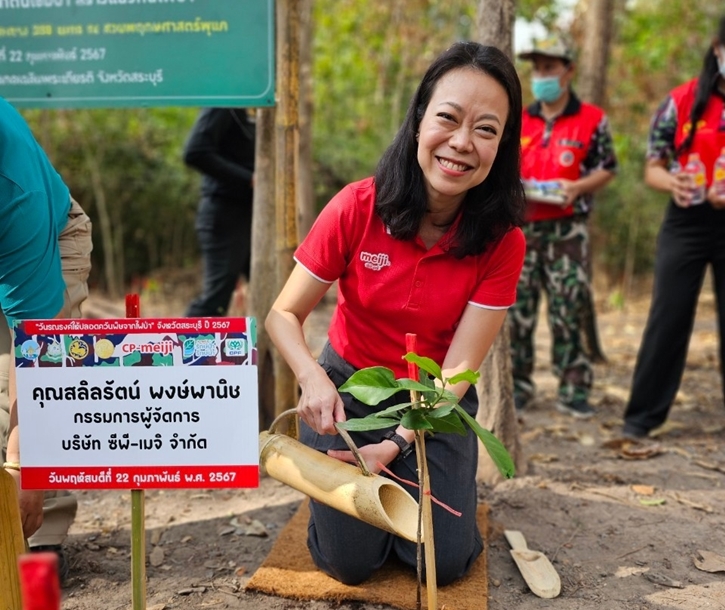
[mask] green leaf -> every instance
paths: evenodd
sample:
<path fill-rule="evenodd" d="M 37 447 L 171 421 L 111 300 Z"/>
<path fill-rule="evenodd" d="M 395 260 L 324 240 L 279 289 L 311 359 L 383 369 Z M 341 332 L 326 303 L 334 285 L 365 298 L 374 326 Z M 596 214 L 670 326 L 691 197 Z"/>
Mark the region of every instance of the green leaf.
<path fill-rule="evenodd" d="M 355 372 L 345 383 L 340 386 L 339 391 L 350 393 L 358 400 L 368 405 L 374 406 L 396 394 L 400 389 L 391 370 L 385 367 L 378 367 L 365 368 Z"/>
<path fill-rule="evenodd" d="M 370 416 L 381 417 L 386 417 L 390 415 L 394 414 L 403 409 L 409 407 L 419 404 L 419 403 L 407 402 L 394 405 L 383 410 L 370 415 Z"/>
<path fill-rule="evenodd" d="M 491 432 L 481 427 L 476 420 L 467 413 L 460 405 L 456 404 L 455 407 L 456 410 L 476 434 L 483 444 L 492 460 L 497 467 L 500 473 L 506 478 L 512 478 L 515 474 L 515 466 L 509 453 L 499 439 L 494 436 Z"/>
<path fill-rule="evenodd" d="M 428 391 L 421 394 L 421 398 L 422 402 L 429 406 L 433 406 L 440 402 L 440 393 L 437 391 Z"/>
<path fill-rule="evenodd" d="M 447 384 L 454 385 L 460 382 L 465 381 L 469 382 L 471 385 L 475 385 L 478 380 L 480 373 L 469 370 L 466 370 L 455 375 L 449 379 L 447 379 Z"/>
<path fill-rule="evenodd" d="M 344 422 L 339 422 L 337 426 L 349 431 L 364 431 L 375 430 L 397 426 L 399 423 L 397 419 L 385 418 L 377 417 L 373 415 L 370 415 L 363 418 L 356 418 L 348 420 Z"/>
<path fill-rule="evenodd" d="M 416 391 L 417 392 L 429 392 L 430 388 L 426 385 L 411 379 L 407 378 L 403 378 L 395 381 L 400 389 Z"/>
<path fill-rule="evenodd" d="M 427 414 L 428 418 L 443 418 L 448 416 L 454 409 L 454 405 L 449 403 L 433 409 L 429 410 Z"/>
<path fill-rule="evenodd" d="M 450 402 L 455 404 L 459 403 L 459 398 L 456 394 L 449 390 L 444 389 L 441 395 L 441 400 L 445 402 Z"/>
<path fill-rule="evenodd" d="M 425 413 L 427 420 L 431 425 L 434 432 L 453 433 L 463 436 L 466 436 L 466 428 L 457 413 L 451 412 L 441 417 L 434 417 L 434 415 L 440 409 L 434 409 Z"/>
<path fill-rule="evenodd" d="M 403 357 L 406 361 L 415 363 L 419 368 L 436 378 L 442 381 L 442 373 L 440 367 L 430 358 L 419 356 L 413 352 L 409 352 Z"/>
<path fill-rule="evenodd" d="M 424 384 L 427 388 L 431 389 L 435 389 L 435 382 L 433 378 L 428 375 L 428 374 L 421 370 L 420 373 L 420 382 Z"/>
<path fill-rule="evenodd" d="M 400 423 L 406 428 L 412 430 L 433 430 L 433 425 L 426 419 L 426 410 L 422 409 L 411 409 L 402 416 Z"/>

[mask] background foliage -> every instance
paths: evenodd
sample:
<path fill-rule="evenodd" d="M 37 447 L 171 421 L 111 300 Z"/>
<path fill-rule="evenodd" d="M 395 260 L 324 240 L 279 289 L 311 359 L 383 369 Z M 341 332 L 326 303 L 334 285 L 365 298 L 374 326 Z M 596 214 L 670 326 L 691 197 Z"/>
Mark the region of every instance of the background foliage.
<path fill-rule="evenodd" d="M 199 259 L 193 225 L 198 196 L 198 176 L 181 162 L 181 149 L 198 110 L 170 108 L 122 110 L 24 111 L 24 115 L 72 191 L 94 219 L 94 283 L 101 288 L 123 291 L 124 285 L 161 267 L 176 268 L 192 265 Z M 369 175 L 400 124 L 414 87 L 431 59 L 452 41 L 475 37 L 476 2 L 425 0 L 314 0 L 313 91 L 314 105 L 313 140 L 316 202 L 321 207 L 344 183 Z M 599 198 L 593 220 L 598 270 L 615 286 L 651 269 L 656 234 L 666 202 L 665 196 L 644 187 L 641 179 L 649 118 L 670 89 L 697 74 L 723 8 L 710 0 L 690 0 L 686 4 L 669 0 L 619 0 L 608 78 L 608 109 L 621 167 L 620 174 Z M 518 16 L 553 28 L 567 18 L 576 40 L 587 34 L 580 29 L 586 0 L 579 0 L 569 18 L 561 3 L 544 0 L 518 0 Z M 528 101 L 528 65 L 519 66 Z"/>

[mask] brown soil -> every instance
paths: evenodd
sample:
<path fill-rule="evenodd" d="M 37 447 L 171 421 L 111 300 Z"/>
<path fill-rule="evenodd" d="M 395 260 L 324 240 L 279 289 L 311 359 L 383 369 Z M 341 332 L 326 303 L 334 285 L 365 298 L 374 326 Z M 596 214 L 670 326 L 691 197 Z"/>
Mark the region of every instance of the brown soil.
<path fill-rule="evenodd" d="M 527 473 L 493 487 L 481 486 L 480 495 L 490 505 L 493 530 L 488 539 L 490 609 L 494 609 L 627 610 L 725 608 L 725 581 L 722 574 L 704 572 L 694 567 L 698 549 L 725 555 L 725 461 L 723 403 L 717 355 L 716 325 L 712 295 L 702 295 L 684 379 L 668 423 L 656 437 L 638 445 L 616 442 L 648 304 L 646 297 L 622 310 L 607 310 L 605 302 L 599 305 L 599 329 L 609 363 L 597 366 L 593 401 L 598 415 L 585 423 L 557 413 L 554 408 L 555 382 L 548 369 L 548 331 L 543 320 L 538 333 L 538 401 L 525 412 L 520 428 L 529 466 Z M 386 607 L 352 603 L 300 602 L 245 592 L 244 585 L 267 555 L 277 535 L 301 501 L 301 494 L 265 477 L 258 489 L 151 491 L 145 493 L 148 565 L 147 609 L 187 608 L 363 610 Z M 130 492 L 79 492 L 79 513 L 66 545 L 72 569 L 62 597 L 64 610 L 130 609 Z M 551 559 L 562 579 L 562 593 L 556 600 L 543 600 L 530 593 L 510 556 L 503 529 L 521 530 L 531 548 L 542 551 Z M 145 315 L 179 315 L 184 305 L 174 308 L 163 295 L 149 294 L 142 303 Z M 109 316 L 123 314 L 121 305 L 93 297 L 87 310 Z M 308 332 L 319 346 L 330 304 L 317 313 Z M 246 535 L 248 526 L 259 520 L 266 535 Z"/>

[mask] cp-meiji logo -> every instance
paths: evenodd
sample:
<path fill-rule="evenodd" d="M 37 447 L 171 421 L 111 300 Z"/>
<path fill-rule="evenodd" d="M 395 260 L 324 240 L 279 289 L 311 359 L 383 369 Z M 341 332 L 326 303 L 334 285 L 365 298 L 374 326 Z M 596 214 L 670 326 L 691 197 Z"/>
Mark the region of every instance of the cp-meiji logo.
<path fill-rule="evenodd" d="M 388 255 L 384 253 L 380 253 L 374 254 L 366 252 L 360 252 L 360 259 L 364 264 L 365 267 L 372 270 L 378 271 L 387 266 L 392 266 Z"/>

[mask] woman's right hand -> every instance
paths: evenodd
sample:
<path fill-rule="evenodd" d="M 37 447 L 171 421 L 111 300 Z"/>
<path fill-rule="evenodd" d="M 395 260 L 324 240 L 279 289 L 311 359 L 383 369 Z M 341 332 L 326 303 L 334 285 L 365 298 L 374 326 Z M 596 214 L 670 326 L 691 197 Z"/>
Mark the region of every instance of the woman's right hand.
<path fill-rule="evenodd" d="M 297 413 L 304 422 L 319 434 L 338 434 L 334 423 L 342 422 L 346 419 L 343 402 L 336 388 L 324 370 L 319 364 L 316 363 L 300 381 L 301 394 L 297 407 Z"/>

